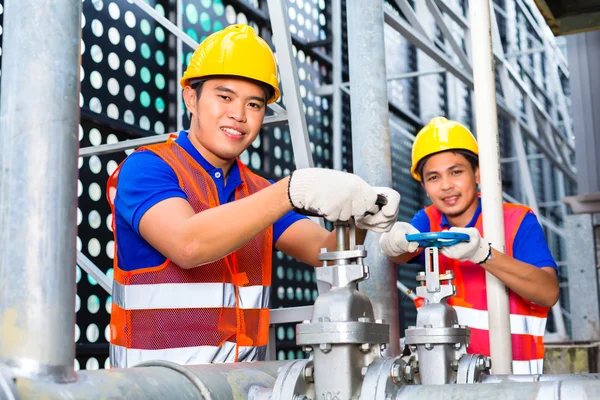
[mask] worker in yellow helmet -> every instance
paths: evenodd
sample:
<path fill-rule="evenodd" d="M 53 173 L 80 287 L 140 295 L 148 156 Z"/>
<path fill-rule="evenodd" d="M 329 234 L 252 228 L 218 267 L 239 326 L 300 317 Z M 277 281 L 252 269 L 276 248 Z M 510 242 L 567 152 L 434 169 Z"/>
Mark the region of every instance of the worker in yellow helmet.
<path fill-rule="evenodd" d="M 280 96 L 275 59 L 270 47 L 248 25 L 233 25 L 206 38 L 194 53 L 181 80 L 185 105 L 191 115 L 189 130 L 180 132 L 176 140 L 141 148 L 129 156 L 108 180 L 108 192 L 113 214 L 113 231 L 115 235 L 114 279 L 110 331 L 110 354 L 113 367 L 129 367 L 145 361 L 158 359 L 184 364 L 262 360 L 268 340 L 269 306 L 273 248 L 308 264 L 320 266 L 317 256 L 322 247 L 335 247 L 335 235 L 292 209 L 317 212 L 332 221 L 354 217 L 363 240 L 367 229 L 381 232 L 389 229 L 396 220 L 401 195 L 389 188 L 374 188 L 354 174 L 318 168 L 301 169 L 273 184 L 251 171 L 238 158 L 258 137 L 268 103 L 276 101 Z M 381 208 L 376 202 L 379 194 L 387 196 L 387 204 Z"/>
<path fill-rule="evenodd" d="M 449 231 L 467 233 L 470 241 L 441 248 L 440 271 L 453 270 L 455 274 L 456 295 L 448 301 L 457 311 L 459 323 L 471 327 L 470 352 L 490 356 L 485 274 L 488 270 L 510 289 L 510 314 L 513 351 L 513 372 L 519 374 L 542 374 L 544 352 L 543 339 L 548 309 L 557 302 L 559 295 L 556 264 L 548 248 L 542 228 L 531 210 L 523 205 L 503 203 L 506 253 L 493 248 L 483 237 L 480 199 L 477 192 L 480 179 L 478 163 L 479 152 L 477 142 L 469 130 L 460 124 L 442 117 L 432 119 L 417 135 L 413 144 L 411 175 L 420 183 L 433 204 L 418 212 L 410 222 L 397 222 L 391 230 L 379 239 L 382 252 L 397 264 L 412 262 L 425 263 L 417 242 L 407 241 L 406 235 L 411 233 Z M 418 307 L 423 302 L 416 301 Z"/>

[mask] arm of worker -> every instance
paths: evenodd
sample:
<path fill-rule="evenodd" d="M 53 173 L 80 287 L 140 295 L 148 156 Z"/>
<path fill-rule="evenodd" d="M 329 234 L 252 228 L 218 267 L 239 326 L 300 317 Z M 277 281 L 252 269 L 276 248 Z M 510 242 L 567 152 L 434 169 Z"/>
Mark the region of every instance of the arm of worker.
<path fill-rule="evenodd" d="M 322 262 L 317 259 L 321 248 L 335 249 L 337 242 L 336 231 L 330 232 L 314 222 L 309 220 L 300 220 L 288 227 L 281 235 L 275 246 L 279 250 L 304 263 L 317 267 L 321 266 Z M 356 244 L 363 244 L 367 231 L 384 232 L 390 229 L 396 220 L 399 210 L 400 197 L 399 193 L 392 189 L 383 187 L 375 187 L 376 192 L 386 197 L 387 202 L 376 214 L 355 216 L 356 227 Z"/>
<path fill-rule="evenodd" d="M 149 208 L 141 218 L 139 224 L 139 231 L 142 237 L 166 257 L 172 260 L 183 268 L 190 268 L 217 260 L 236 250 L 291 210 L 293 205 L 297 208 L 318 212 L 329 220 L 343 220 L 369 212 L 377 216 L 382 212 L 376 204 L 378 192 L 358 176 L 334 170 L 313 168 L 294 171 L 293 175 L 282 180 L 246 198 L 201 212 L 196 214 L 186 200 L 181 198 L 172 198 L 166 199 Z"/>
<path fill-rule="evenodd" d="M 470 241 L 443 248 L 441 252 L 448 257 L 464 261 L 469 261 L 480 264 L 484 269 L 496 277 L 517 294 L 527 300 L 542 306 L 551 307 L 558 301 L 559 293 L 559 288 L 555 264 L 550 254 L 541 228 L 536 219 L 535 224 L 530 224 L 527 230 L 523 233 L 520 228 L 515 241 L 516 243 L 519 235 L 523 235 L 523 240 L 518 241 L 524 245 L 535 251 L 528 251 L 523 248 L 513 248 L 514 255 L 522 260 L 511 257 L 491 247 L 488 242 L 483 239 L 475 228 L 450 228 L 451 231 L 466 233 L 470 236 Z M 536 261 L 526 262 L 528 257 L 537 259 Z M 534 214 L 528 214 L 529 218 L 535 219 Z"/>

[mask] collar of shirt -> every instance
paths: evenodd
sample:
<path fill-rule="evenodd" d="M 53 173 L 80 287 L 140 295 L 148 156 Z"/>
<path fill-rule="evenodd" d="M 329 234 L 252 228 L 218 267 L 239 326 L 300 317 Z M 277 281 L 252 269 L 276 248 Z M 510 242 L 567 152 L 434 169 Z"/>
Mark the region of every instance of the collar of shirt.
<path fill-rule="evenodd" d="M 481 200 L 478 196 L 478 206 L 473 216 L 473 217 L 469 223 L 466 227 L 475 227 L 476 224 L 479 217 L 481 213 Z M 450 228 L 451 226 L 445 214 L 442 214 L 441 222 L 440 227 L 443 228 Z"/>
<path fill-rule="evenodd" d="M 206 160 L 191 142 L 188 136 L 188 132 L 182 130 L 175 142 L 195 160 L 213 179 L 218 191 L 220 203 L 223 204 L 234 200 L 235 196 L 235 189 L 243 183 L 237 162 L 234 162 L 231 167 L 226 182 L 224 178 L 222 169 L 215 167 Z"/>

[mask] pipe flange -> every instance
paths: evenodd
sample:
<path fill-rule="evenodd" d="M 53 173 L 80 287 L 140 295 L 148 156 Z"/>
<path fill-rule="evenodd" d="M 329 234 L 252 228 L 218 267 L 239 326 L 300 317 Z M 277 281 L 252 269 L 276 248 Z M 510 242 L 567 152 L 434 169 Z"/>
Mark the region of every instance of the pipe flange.
<path fill-rule="evenodd" d="M 403 380 L 403 372 L 406 362 L 400 356 L 393 358 L 380 358 L 376 359 L 368 366 L 367 371 L 364 377 L 360 397 L 361 399 L 384 400 L 388 399 L 394 396 L 399 389 L 400 385 L 409 384 Z"/>
<path fill-rule="evenodd" d="M 405 344 L 410 345 L 435 344 L 449 344 L 462 343 L 467 344 L 470 340 L 470 330 L 465 327 L 439 328 L 414 328 L 406 330 Z"/>
<path fill-rule="evenodd" d="M 389 325 L 382 323 L 363 322 L 355 321 L 341 322 L 314 322 L 296 325 L 296 339 L 298 345 L 315 345 L 323 343 L 336 344 L 389 343 Z"/>
<path fill-rule="evenodd" d="M 312 358 L 311 359 L 297 360 L 283 366 L 279 372 L 271 395 L 270 400 L 279 400 L 302 399 L 307 397 L 312 399 L 316 398 L 314 388 L 314 367 Z"/>
<path fill-rule="evenodd" d="M 482 382 L 484 378 L 490 374 L 491 364 L 491 358 L 478 354 L 465 354 L 460 359 L 458 363 L 457 380 L 456 384 L 469 384 Z"/>

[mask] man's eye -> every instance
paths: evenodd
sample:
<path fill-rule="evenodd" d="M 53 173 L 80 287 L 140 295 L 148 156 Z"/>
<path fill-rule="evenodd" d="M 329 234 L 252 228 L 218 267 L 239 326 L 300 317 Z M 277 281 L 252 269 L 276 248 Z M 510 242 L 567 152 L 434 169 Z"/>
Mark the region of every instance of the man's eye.
<path fill-rule="evenodd" d="M 225 100 L 230 100 L 230 97 L 225 95 L 220 95 L 218 96 Z"/>

